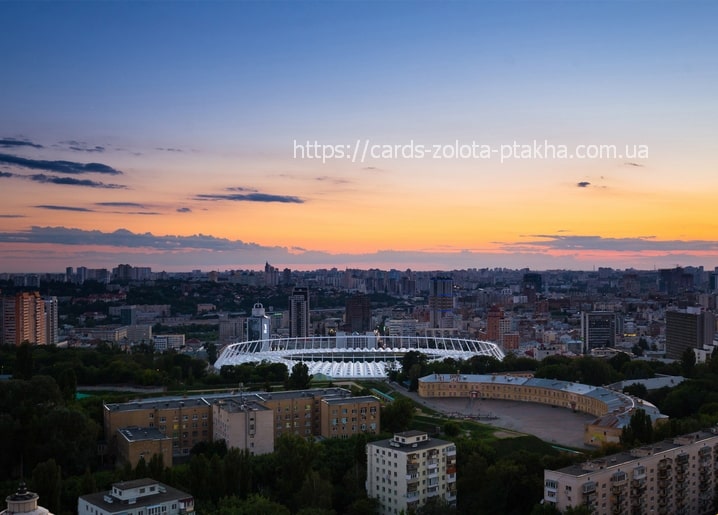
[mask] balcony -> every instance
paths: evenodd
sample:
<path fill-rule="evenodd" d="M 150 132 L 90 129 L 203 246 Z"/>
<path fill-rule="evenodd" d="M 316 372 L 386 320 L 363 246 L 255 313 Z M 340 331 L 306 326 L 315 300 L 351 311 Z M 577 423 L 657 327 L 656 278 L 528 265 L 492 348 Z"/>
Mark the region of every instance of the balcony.
<path fill-rule="evenodd" d="M 433 487 L 431 487 L 427 488 L 427 496 L 430 497 L 437 496 L 439 493 L 439 487 L 437 486 Z"/>
<path fill-rule="evenodd" d="M 582 490 L 583 494 L 588 494 L 596 491 L 596 483 L 592 481 L 589 481 L 591 482 L 584 483 L 582 487 Z"/>
<path fill-rule="evenodd" d="M 418 482 L 419 480 L 419 475 L 417 474 L 408 474 L 407 473 L 406 478 L 407 483 L 411 483 Z"/>
<path fill-rule="evenodd" d="M 410 491 L 412 492 L 407 492 L 406 497 L 407 501 L 416 500 L 418 500 L 419 496 L 419 492 L 417 491 Z"/>

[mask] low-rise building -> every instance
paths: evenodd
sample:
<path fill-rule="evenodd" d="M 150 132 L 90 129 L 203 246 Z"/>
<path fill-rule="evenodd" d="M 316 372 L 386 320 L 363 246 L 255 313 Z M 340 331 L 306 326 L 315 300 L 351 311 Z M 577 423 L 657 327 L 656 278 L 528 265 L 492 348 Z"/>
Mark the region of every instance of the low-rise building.
<path fill-rule="evenodd" d="M 90 494 L 78 497 L 78 515 L 177 515 L 194 513 L 194 500 L 192 496 L 177 489 L 167 486 L 152 479 L 146 478 L 126 482 L 114 483 L 110 491 Z"/>
<path fill-rule="evenodd" d="M 716 468 L 718 464 L 718 434 L 715 429 L 709 431 L 700 431 L 650 445 L 592 460 L 560 469 L 544 471 L 544 502 L 552 504 L 562 512 L 570 507 L 586 506 L 590 512 L 596 515 L 605 515 L 622 513 L 689 514 L 715 513 L 714 499 L 716 484 Z"/>
<path fill-rule="evenodd" d="M 38 505 L 39 499 L 38 494 L 27 490 L 25 482 L 21 482 L 17 491 L 13 494 L 6 497 L 7 509 L 0 511 L 0 515 L 53 515 L 45 508 Z"/>
<path fill-rule="evenodd" d="M 419 379 L 418 390 L 419 397 L 491 399 L 539 403 L 557 407 L 562 407 L 596 416 L 597 418 L 586 426 L 584 433 L 584 444 L 598 446 L 604 443 L 618 443 L 623 429 L 630 421 L 632 415 L 639 409 L 643 410 L 650 418 L 654 425 L 668 420 L 667 416 L 661 413 L 657 407 L 650 403 L 608 388 L 566 381 L 507 374 L 484 375 L 462 374 L 432 374 Z"/>
<path fill-rule="evenodd" d="M 369 443 L 366 448 L 367 456 L 367 474 L 366 487 L 367 495 L 378 500 L 380 507 L 379 512 L 383 515 L 406 513 L 423 506 L 430 499 L 436 497 L 442 498 L 451 505 L 456 505 L 456 446 L 452 442 L 429 438 L 427 433 L 419 431 L 408 431 L 395 434 L 393 438 Z"/>
<path fill-rule="evenodd" d="M 161 457 L 163 467 L 170 467 L 172 464 L 172 439 L 160 431 L 156 428 L 127 427 L 118 429 L 117 443 L 118 459 L 120 463 L 129 463 L 134 469 L 142 458 L 148 464 L 153 456 L 157 455 Z"/>

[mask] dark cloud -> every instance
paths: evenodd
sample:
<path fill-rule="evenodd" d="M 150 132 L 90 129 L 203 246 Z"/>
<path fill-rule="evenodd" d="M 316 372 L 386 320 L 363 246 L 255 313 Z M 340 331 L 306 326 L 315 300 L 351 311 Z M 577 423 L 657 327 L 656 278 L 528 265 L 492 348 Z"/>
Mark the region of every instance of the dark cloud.
<path fill-rule="evenodd" d="M 88 147 L 84 147 L 70 146 L 69 149 L 80 152 L 96 153 L 100 153 L 105 151 L 105 148 L 101 146 Z"/>
<path fill-rule="evenodd" d="M 94 204 L 98 206 L 111 207 L 129 207 L 140 208 L 142 209 L 146 207 L 143 204 L 131 202 L 99 202 Z"/>
<path fill-rule="evenodd" d="M 347 179 L 335 177 L 325 176 L 319 176 L 314 178 L 316 179 L 314 180 L 321 182 L 329 182 L 333 184 L 339 185 L 340 184 L 347 184 L 351 183 L 351 181 Z"/>
<path fill-rule="evenodd" d="M 652 236 L 646 236 L 627 238 L 607 238 L 595 235 L 572 235 L 550 234 L 530 235 L 531 238 L 539 238 L 530 241 L 507 244 L 503 244 L 506 250 L 529 249 L 536 251 L 542 249 L 546 250 L 599 251 L 611 251 L 630 252 L 653 251 L 669 252 L 682 251 L 718 251 L 718 241 L 704 240 L 657 240 Z"/>
<path fill-rule="evenodd" d="M 206 201 L 218 201 L 223 200 L 245 202 L 264 202 L 269 203 L 273 202 L 282 203 L 304 203 L 304 200 L 295 196 L 289 196 L 260 193 L 248 193 L 246 194 L 200 194 L 193 197 L 197 200 Z"/>
<path fill-rule="evenodd" d="M 25 218 L 26 216 L 27 215 L 15 214 L 0 214 L 0 218 L 7 218 L 5 219 L 14 218 Z"/>
<path fill-rule="evenodd" d="M 177 208 L 177 210 L 176 211 L 180 213 L 188 213 L 193 211 L 190 208 L 186 207 L 180 207 L 182 208 Z"/>
<path fill-rule="evenodd" d="M 0 163 L 8 165 L 12 165 L 30 169 L 47 171 L 57 173 L 72 175 L 91 173 L 96 173 L 112 175 L 120 175 L 124 172 L 122 172 L 102 163 L 81 163 L 69 161 L 55 161 L 28 159 L 13 155 L 7 154 L 0 154 Z"/>
<path fill-rule="evenodd" d="M 0 147 L 6 147 L 4 148 L 13 147 L 24 147 L 41 148 L 45 148 L 41 145 L 29 141 L 23 140 L 18 140 L 10 138 L 5 139 L 0 139 Z"/>
<path fill-rule="evenodd" d="M 106 189 L 129 189 L 124 185 L 103 183 L 103 182 L 84 179 L 78 179 L 67 177 L 50 176 L 42 174 L 38 174 L 27 176 L 16 175 L 15 176 L 29 179 L 36 182 L 50 184 L 65 185 L 86 187 Z"/>
<path fill-rule="evenodd" d="M 577 183 L 577 187 L 581 188 L 585 188 L 589 186 L 590 186 L 591 183 L 586 181 L 582 181 Z"/>
<path fill-rule="evenodd" d="M 7 178 L 15 176 L 15 174 L 8 172 L 6 172 L 0 171 L 0 177 L 3 177 Z"/>
<path fill-rule="evenodd" d="M 157 147 L 156 150 L 169 152 L 180 153 L 184 151 L 181 149 L 173 148 L 169 148 Z"/>
<path fill-rule="evenodd" d="M 125 229 L 119 229 L 111 233 L 94 230 L 89 231 L 80 229 L 60 227 L 40 227 L 34 226 L 28 231 L 5 233 L 0 233 L 0 242 L 12 241 L 16 242 L 21 241 L 29 243 L 49 243 L 69 245 L 98 245 L 116 247 L 139 248 L 150 248 L 158 250 L 202 249 L 206 250 L 221 251 L 262 249 L 268 249 L 274 247 L 264 247 L 256 244 L 204 235 L 180 236 L 168 235 L 156 236 L 150 233 L 134 233 Z M 64 209 L 64 206 L 35 206 L 47 209 Z M 85 208 L 65 208 L 69 210 L 85 210 Z"/>
<path fill-rule="evenodd" d="M 626 166 L 638 167 L 642 167 L 645 166 L 638 163 L 632 162 L 627 162 L 623 164 L 627 165 Z"/>
<path fill-rule="evenodd" d="M 240 192 L 246 192 L 257 193 L 258 191 L 259 190 L 253 188 L 239 187 L 229 187 L 225 188 L 225 191 Z"/>
<path fill-rule="evenodd" d="M 50 210 L 67 211 L 80 212 L 94 212 L 94 210 L 86 208 L 80 207 L 69 206 L 51 205 L 36 205 L 35 208 L 45 209 Z"/>

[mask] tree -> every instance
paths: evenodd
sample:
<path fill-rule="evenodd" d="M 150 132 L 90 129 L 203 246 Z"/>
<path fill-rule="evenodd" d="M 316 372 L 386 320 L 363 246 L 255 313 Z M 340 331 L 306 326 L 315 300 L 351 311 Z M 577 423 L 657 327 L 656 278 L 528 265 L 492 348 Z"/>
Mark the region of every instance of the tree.
<path fill-rule="evenodd" d="M 651 417 L 642 409 L 637 409 L 632 415 L 629 424 L 623 428 L 621 436 L 621 443 L 625 446 L 635 446 L 635 445 L 652 443 L 653 439 L 653 427 Z"/>
<path fill-rule="evenodd" d="M 627 386 L 623 388 L 623 392 L 636 397 L 643 399 L 645 399 L 647 395 L 647 388 L 641 383 L 636 382 Z"/>
<path fill-rule="evenodd" d="M 681 366 L 683 373 L 686 377 L 691 377 L 695 368 L 696 362 L 696 358 L 695 353 L 693 348 L 689 347 L 684 350 L 681 356 Z"/>
<path fill-rule="evenodd" d="M 56 513 L 60 511 L 61 479 L 61 471 L 54 459 L 50 459 L 35 466 L 32 473 L 32 483 L 34 491 L 38 494 L 44 505 L 52 512 Z"/>
<path fill-rule="evenodd" d="M 294 364 L 290 375 L 286 383 L 286 388 L 290 390 L 300 390 L 309 388 L 313 375 L 309 374 L 308 366 L 302 362 Z"/>
<path fill-rule="evenodd" d="M 13 376 L 16 379 L 30 380 L 32 378 L 34 366 L 33 359 L 33 346 L 27 341 L 24 342 L 16 348 L 16 353 L 15 370 Z"/>
<path fill-rule="evenodd" d="M 414 404 L 409 398 L 402 397 L 382 407 L 381 416 L 382 428 L 387 431 L 394 433 L 400 432 L 408 429 L 414 414 Z"/>
<path fill-rule="evenodd" d="M 216 344 L 212 342 L 211 342 L 207 344 L 206 349 L 208 357 L 208 361 L 210 365 L 213 365 L 217 358 L 218 357 Z"/>

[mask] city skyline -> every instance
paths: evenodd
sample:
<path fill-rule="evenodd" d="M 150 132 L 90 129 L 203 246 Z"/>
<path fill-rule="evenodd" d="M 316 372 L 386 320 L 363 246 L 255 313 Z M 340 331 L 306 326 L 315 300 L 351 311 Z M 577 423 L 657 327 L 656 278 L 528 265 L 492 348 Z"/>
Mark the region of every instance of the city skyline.
<path fill-rule="evenodd" d="M 109 269 L 123 262 L 167 271 L 259 269 L 266 263 L 301 270 L 333 267 L 432 270 L 496 267 L 589 270 L 597 266 L 644 269 L 718 265 L 718 222 L 713 209 L 718 185 L 714 140 L 718 130 L 718 61 L 713 23 L 718 7 L 710 2 L 459 2 L 445 3 L 213 2 L 1 2 L 0 15 L 9 22 L 0 37 L 6 73 L 0 103 L 0 272 L 53 272 L 74 265 Z M 579 160 L 579 148 L 606 151 L 607 155 Z"/>

